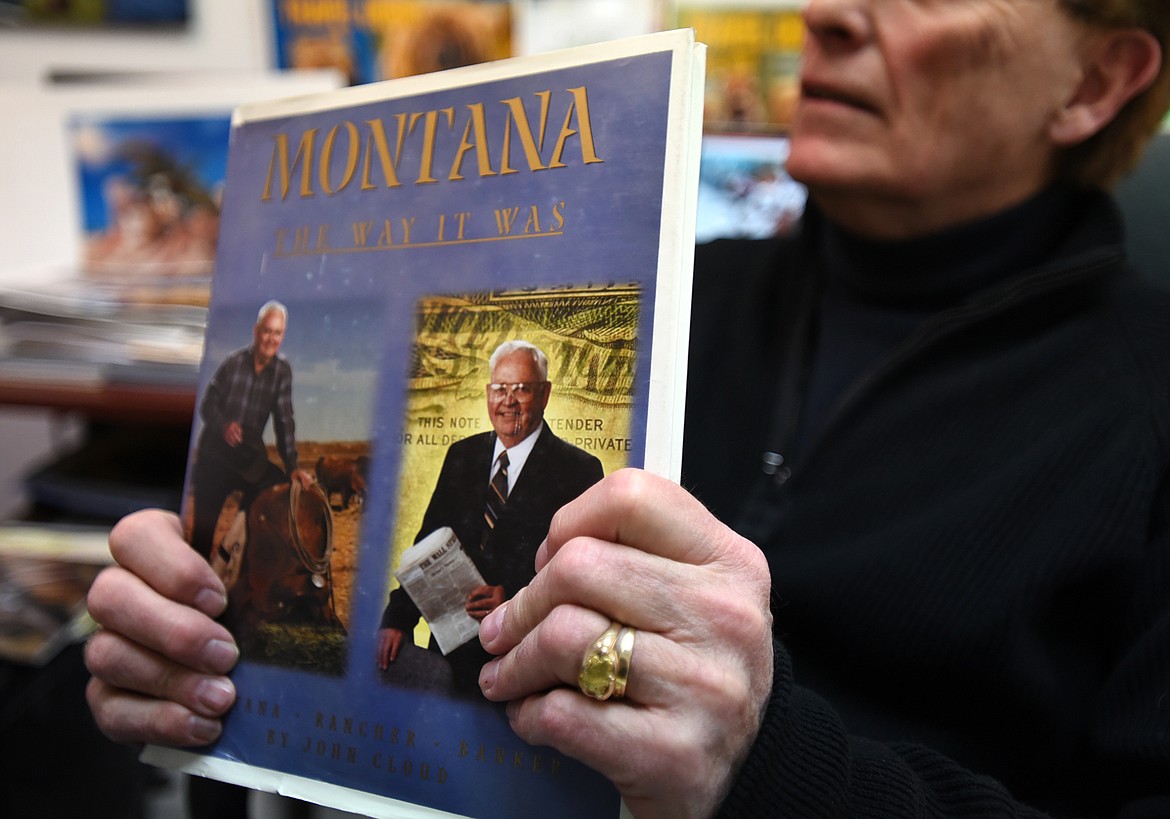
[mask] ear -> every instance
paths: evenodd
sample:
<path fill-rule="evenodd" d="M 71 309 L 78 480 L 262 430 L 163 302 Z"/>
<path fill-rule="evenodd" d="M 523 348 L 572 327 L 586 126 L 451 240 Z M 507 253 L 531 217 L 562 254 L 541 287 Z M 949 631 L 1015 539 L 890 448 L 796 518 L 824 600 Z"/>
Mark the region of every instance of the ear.
<path fill-rule="evenodd" d="M 1058 146 L 1069 147 L 1087 140 L 1111 122 L 1124 105 L 1147 88 L 1157 76 L 1163 57 L 1160 45 L 1156 38 L 1144 29 L 1107 29 L 1092 33 L 1086 47 L 1084 71 L 1071 97 L 1050 125 L 1050 136 Z"/>

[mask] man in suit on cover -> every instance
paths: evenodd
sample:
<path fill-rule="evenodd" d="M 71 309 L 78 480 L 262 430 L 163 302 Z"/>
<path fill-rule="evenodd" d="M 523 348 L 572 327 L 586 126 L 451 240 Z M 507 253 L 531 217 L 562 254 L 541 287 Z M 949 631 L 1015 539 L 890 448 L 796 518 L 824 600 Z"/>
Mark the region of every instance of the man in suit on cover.
<path fill-rule="evenodd" d="M 501 344 L 490 357 L 490 382 L 487 386 L 487 411 L 494 430 L 453 443 L 448 450 L 415 543 L 444 525 L 452 528 L 486 582 L 468 595 L 465 605 L 468 614 L 479 621 L 533 579 L 535 552 L 545 537 L 553 514 L 604 476 L 599 459 L 557 437 L 542 419 L 551 393 L 546 354 L 527 341 L 517 340 Z M 378 666 L 384 670 L 393 662 L 421 616 L 403 588 L 393 590 L 382 618 L 378 644 Z M 478 673 L 489 657 L 474 639 L 447 655 L 457 690 L 478 695 Z"/>

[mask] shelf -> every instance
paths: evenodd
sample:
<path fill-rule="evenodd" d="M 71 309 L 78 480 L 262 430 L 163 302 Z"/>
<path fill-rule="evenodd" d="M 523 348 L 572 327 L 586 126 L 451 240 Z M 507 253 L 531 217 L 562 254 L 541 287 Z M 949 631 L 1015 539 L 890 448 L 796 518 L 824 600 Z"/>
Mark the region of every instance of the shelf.
<path fill-rule="evenodd" d="M 195 404 L 195 390 L 193 386 L 155 385 L 101 385 L 0 379 L 0 405 L 28 406 L 80 412 L 95 420 L 189 426 L 193 419 Z"/>

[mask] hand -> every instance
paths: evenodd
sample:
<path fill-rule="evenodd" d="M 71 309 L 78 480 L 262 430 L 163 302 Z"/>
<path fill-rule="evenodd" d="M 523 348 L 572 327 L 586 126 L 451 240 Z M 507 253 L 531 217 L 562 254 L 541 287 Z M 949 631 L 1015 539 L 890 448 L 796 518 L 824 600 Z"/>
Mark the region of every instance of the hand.
<path fill-rule="evenodd" d="M 224 441 L 231 447 L 236 447 L 243 441 L 243 430 L 240 423 L 232 421 L 225 424 L 222 432 Z"/>
<path fill-rule="evenodd" d="M 88 598 L 89 613 L 101 627 L 88 641 L 84 658 L 92 677 L 86 690 L 88 703 L 102 732 L 116 741 L 157 743 L 180 746 L 204 745 L 216 739 L 222 730 L 220 719 L 235 699 L 235 689 L 225 675 L 238 661 L 239 652 L 227 628 L 212 620 L 226 608 L 225 589 L 208 564 L 182 539 L 179 519 L 168 511 L 148 510 L 123 518 L 110 534 L 110 550 L 118 565 L 103 570 L 92 585 Z"/>
<path fill-rule="evenodd" d="M 504 602 L 505 596 L 504 586 L 497 586 L 483 585 L 475 588 L 468 594 L 465 604 L 466 611 L 474 620 L 481 621 Z"/>
<path fill-rule="evenodd" d="M 402 630 L 391 628 L 385 628 L 378 631 L 377 665 L 380 670 L 385 671 L 390 663 L 396 660 L 405 636 Z"/>
<path fill-rule="evenodd" d="M 535 562 L 538 572 L 532 583 L 486 618 L 481 625 L 481 642 L 496 657 L 481 671 L 480 686 L 489 700 L 510 702 L 507 713 L 514 731 L 531 744 L 552 746 L 598 770 L 614 782 L 631 811 L 639 818 L 709 816 L 716 811 L 757 733 L 773 679 L 769 568 L 760 550 L 715 519 L 700 503 L 674 483 L 634 469 L 613 473 L 556 514 Z M 626 697 L 599 702 L 580 694 L 576 686 L 583 654 L 613 619 L 637 629 Z"/>
<path fill-rule="evenodd" d="M 297 482 L 302 490 L 308 490 L 316 481 L 315 477 L 313 473 L 303 469 L 294 469 L 290 477 Z"/>

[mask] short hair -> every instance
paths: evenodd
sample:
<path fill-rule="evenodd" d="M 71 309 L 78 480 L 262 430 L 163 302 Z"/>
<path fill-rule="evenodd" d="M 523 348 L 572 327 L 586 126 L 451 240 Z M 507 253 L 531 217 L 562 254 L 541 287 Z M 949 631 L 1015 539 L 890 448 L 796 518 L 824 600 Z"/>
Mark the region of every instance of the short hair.
<path fill-rule="evenodd" d="M 548 381 L 548 359 L 544 352 L 530 342 L 520 339 L 516 339 L 501 343 L 491 355 L 489 361 L 489 369 L 494 370 L 499 360 L 506 356 L 518 351 L 523 351 L 529 354 L 538 372 L 541 381 Z"/>
<path fill-rule="evenodd" d="M 270 312 L 277 312 L 281 315 L 285 325 L 287 326 L 288 320 L 288 311 L 285 305 L 279 301 L 275 300 L 268 300 L 259 310 L 257 315 L 256 324 L 259 325 Z"/>
<path fill-rule="evenodd" d="M 1166 0 L 1059 0 L 1060 7 L 1074 19 L 1099 28 L 1139 28 L 1151 34 L 1160 45 L 1162 58 L 1159 71 L 1150 85 L 1126 104 L 1111 122 L 1090 138 L 1062 152 L 1057 170 L 1058 176 L 1081 186 L 1108 189 L 1136 166 L 1150 140 L 1159 129 L 1170 107 L 1170 2 Z"/>

